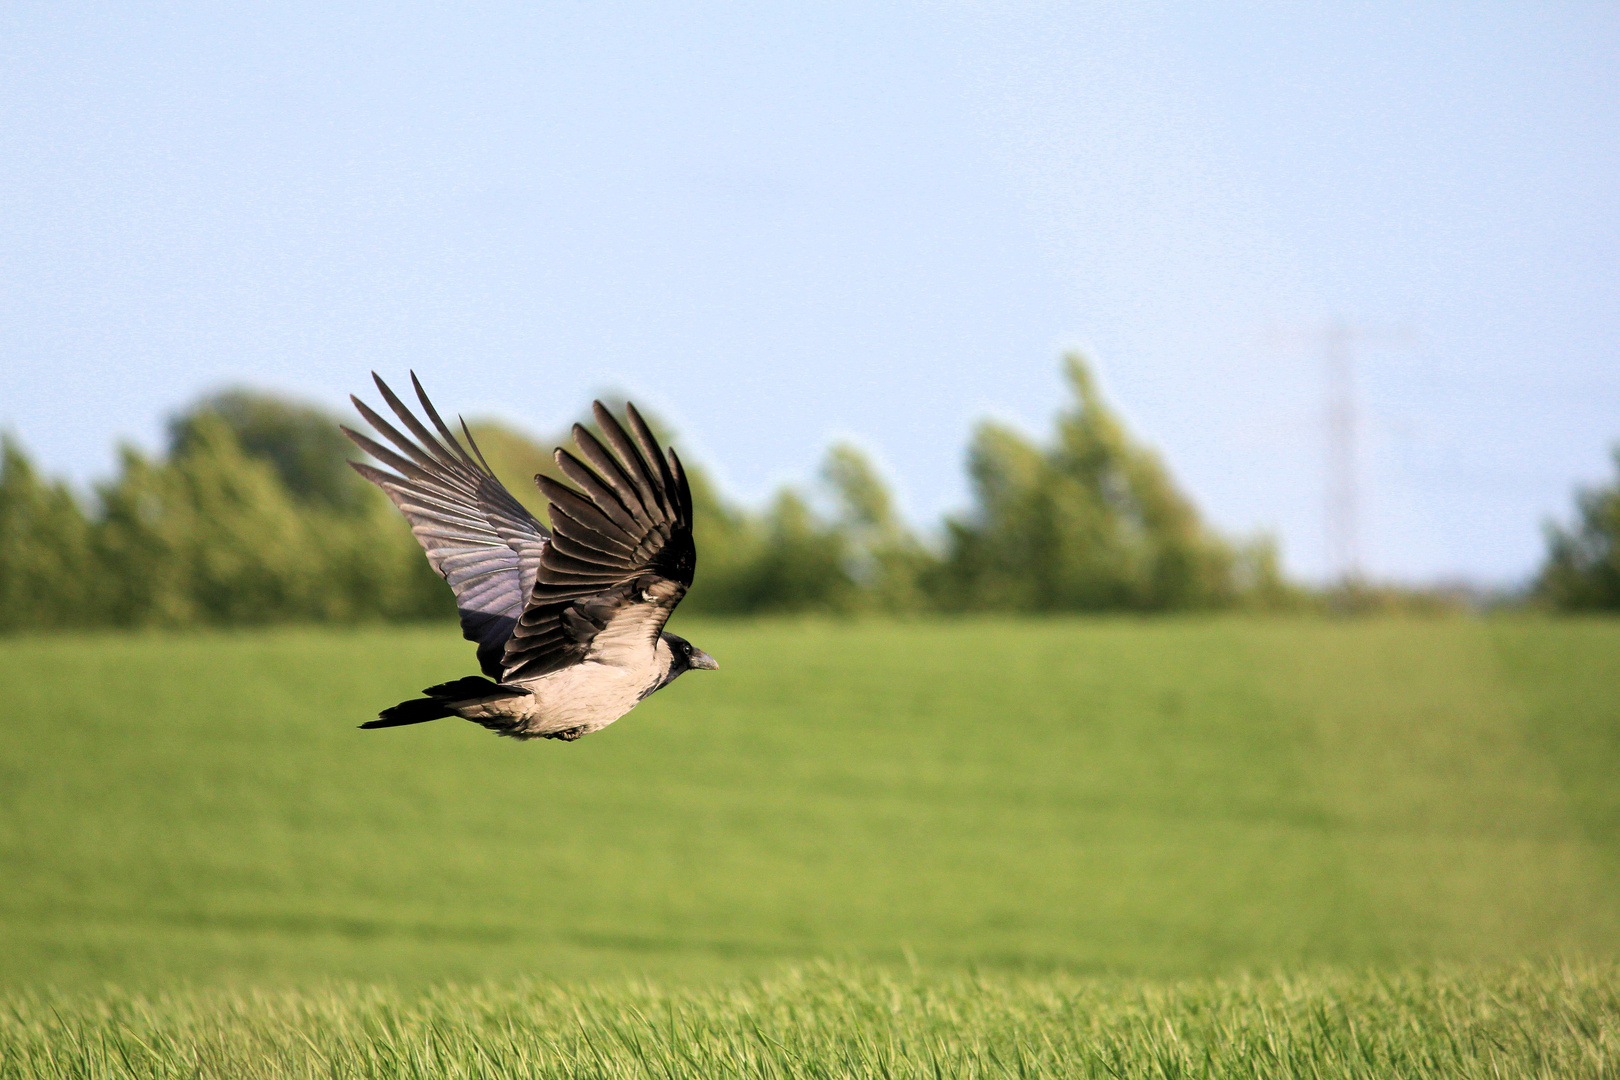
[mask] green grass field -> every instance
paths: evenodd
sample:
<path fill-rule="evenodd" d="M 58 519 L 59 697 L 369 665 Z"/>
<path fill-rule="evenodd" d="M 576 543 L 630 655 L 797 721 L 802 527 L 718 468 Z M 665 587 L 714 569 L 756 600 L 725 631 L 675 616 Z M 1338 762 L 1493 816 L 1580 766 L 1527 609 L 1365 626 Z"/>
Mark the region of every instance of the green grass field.
<path fill-rule="evenodd" d="M 1014 1046 L 1110 1074 L 1076 1048 L 1140 1042 L 1142 1068 L 1172 1058 L 1171 1034 L 1223 1056 L 1222 1076 L 1270 1037 L 1354 1056 L 1348 1032 L 1458 1052 L 1451 1075 L 1508 1061 L 1509 1071 L 1614 1075 L 1620 919 L 1620 622 L 1461 620 L 1336 622 L 1226 619 L 681 624 L 724 668 L 688 676 L 610 729 L 571 745 L 501 741 L 464 722 L 362 733 L 354 725 L 422 686 L 471 671 L 470 652 L 450 628 L 0 640 L 0 1046 L 0 1075 L 99 1075 L 44 1069 L 40 1046 L 85 1053 L 143 1030 L 170 1049 L 171 1073 L 126 1055 L 123 1075 L 188 1075 L 175 1048 L 279 1046 L 321 1075 L 416 1075 L 343 1056 L 396 1024 L 401 1040 L 464 1037 L 518 1010 L 568 1023 L 526 1051 L 560 1075 L 592 1075 L 580 1054 L 603 1052 L 598 1075 L 728 1075 L 622 1056 L 640 1016 L 693 1055 L 738 1053 L 746 1017 L 790 1075 L 868 1075 L 891 1053 L 896 1076 L 940 1053 L 992 1053 L 1018 1076 Z M 420 1075 L 523 1075 L 447 1065 Z"/>
<path fill-rule="evenodd" d="M 1615 966 L 1365 977 L 1325 976 L 1142 983 L 1133 980 L 959 974 L 948 977 L 838 968 L 785 971 L 771 978 L 671 991 L 640 983 L 447 986 L 427 993 L 354 986 L 313 991 L 186 990 L 154 995 L 10 995 L 0 1018 L 0 1077 L 409 1078 L 413 1080 L 508 1077 L 721 1080 L 725 1078 L 838 1077 L 877 1080 L 968 1078 L 1358 1077 L 1370 1080 L 1523 1076 L 1562 1080 L 1614 1077 L 1620 1018 Z"/>

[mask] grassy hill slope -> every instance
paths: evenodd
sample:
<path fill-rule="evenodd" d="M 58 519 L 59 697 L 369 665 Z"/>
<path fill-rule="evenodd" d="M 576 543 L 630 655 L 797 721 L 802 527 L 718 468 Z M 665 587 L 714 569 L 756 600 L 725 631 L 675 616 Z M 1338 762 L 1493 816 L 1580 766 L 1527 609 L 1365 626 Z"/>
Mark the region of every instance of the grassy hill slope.
<path fill-rule="evenodd" d="M 637 972 L 684 981 L 824 956 L 994 968 L 1169 975 L 1326 964 L 1620 955 L 1620 623 L 1207 620 L 684 623 L 681 630 L 721 660 L 721 672 L 691 674 L 610 729 L 571 745 L 504 741 L 459 721 L 365 733 L 353 725 L 422 686 L 472 671 L 470 649 L 448 628 L 0 641 L 0 982 L 396 980 Z"/>

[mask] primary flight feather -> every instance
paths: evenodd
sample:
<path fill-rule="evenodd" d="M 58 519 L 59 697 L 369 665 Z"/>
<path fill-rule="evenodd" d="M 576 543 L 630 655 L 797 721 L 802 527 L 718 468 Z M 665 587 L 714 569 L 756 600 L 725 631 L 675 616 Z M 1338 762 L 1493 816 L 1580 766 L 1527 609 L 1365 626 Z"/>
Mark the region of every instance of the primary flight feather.
<path fill-rule="evenodd" d="M 601 439 L 577 423 L 572 430 L 578 454 L 555 450 L 558 467 L 575 488 L 541 475 L 534 479 L 550 504 L 550 531 L 522 506 L 491 472 L 464 422 L 460 426 L 466 445 L 446 426 L 413 373 L 412 383 L 431 430 L 373 373 L 384 401 L 409 434 L 400 431 L 357 397 L 351 398 L 361 415 L 393 449 L 346 427 L 348 438 L 394 472 L 356 461 L 352 467 L 383 490 L 405 515 L 433 567 L 454 591 L 464 636 L 475 643 L 482 674 L 424 689 L 424 697 L 399 703 L 362 728 L 394 727 L 457 715 L 510 737 L 573 740 L 609 725 L 687 670 L 718 668 L 713 658 L 662 628 L 692 583 L 697 555 L 692 537 L 692 494 L 677 454 L 663 450 L 633 405 L 626 405 L 623 425 L 598 401 L 593 408 Z"/>

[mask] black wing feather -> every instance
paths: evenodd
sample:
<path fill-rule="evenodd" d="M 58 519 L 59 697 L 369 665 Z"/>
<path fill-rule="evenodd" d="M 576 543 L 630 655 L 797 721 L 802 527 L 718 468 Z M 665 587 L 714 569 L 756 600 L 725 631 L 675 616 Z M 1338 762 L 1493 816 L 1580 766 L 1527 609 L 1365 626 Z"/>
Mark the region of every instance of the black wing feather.
<path fill-rule="evenodd" d="M 636 440 L 645 456 L 643 467 L 649 462 L 658 467 L 658 478 L 660 482 L 660 491 L 672 494 L 677 490 L 663 453 L 650 429 L 633 405 L 626 403 L 626 415 Z M 679 512 L 677 505 L 666 497 L 665 506 L 670 513 L 675 514 Z"/>
<path fill-rule="evenodd" d="M 545 546 L 529 603 L 506 647 L 504 682 L 531 679 L 586 660 L 601 633 L 621 619 L 649 650 L 694 578 L 695 549 L 691 539 L 691 494 L 633 407 L 627 405 L 633 439 L 599 401 L 592 407 L 603 434 L 602 441 L 577 426 L 574 434 L 580 457 L 558 449 L 557 464 L 579 490 L 541 475 L 535 479 L 551 504 L 553 539 Z"/>
<path fill-rule="evenodd" d="M 573 437 L 582 457 L 613 489 L 622 505 L 633 512 L 644 513 L 650 508 L 647 494 L 639 490 L 635 482 L 620 463 L 584 425 L 575 424 L 573 428 Z"/>
<path fill-rule="evenodd" d="M 655 485 L 641 452 L 629 438 L 620 424 L 607 409 L 598 402 L 593 404 L 593 411 L 604 437 L 626 464 L 628 474 L 648 508 L 655 513 L 669 510 L 666 502 L 660 501 L 655 490 Z"/>
<path fill-rule="evenodd" d="M 440 418 L 413 373 L 412 382 L 422 406 L 437 430 L 437 436 L 418 420 L 382 379 L 372 374 L 385 401 L 417 442 L 400 431 L 357 398 L 352 398 L 359 412 L 398 452 L 348 428 L 342 429 L 360 448 L 397 472 L 391 473 L 364 463 L 352 463 L 358 473 L 379 486 L 405 515 L 430 562 L 454 590 L 464 636 L 477 643 L 481 668 L 488 677 L 500 680 L 505 646 L 531 592 L 550 533 L 499 482 L 480 455 L 471 457 Z"/>
<path fill-rule="evenodd" d="M 479 660 L 486 675 L 500 682 L 533 679 L 587 659 L 600 634 L 613 627 L 613 648 L 652 648 L 667 619 L 692 582 L 695 565 L 690 487 L 673 449 L 666 454 L 634 406 L 626 406 L 627 429 L 599 401 L 592 406 L 603 437 L 577 425 L 573 432 L 579 456 L 558 449 L 557 465 L 576 488 L 541 475 L 534 478 L 551 505 L 552 531 L 545 529 L 497 480 L 463 420 L 460 424 L 465 446 L 436 410 L 413 372 L 411 382 L 431 429 L 374 373 L 377 388 L 404 431 L 356 398 L 357 410 L 390 447 L 344 427 L 353 442 L 392 471 L 355 462 L 357 472 L 383 489 L 408 518 L 432 565 L 455 590 L 465 636 L 479 643 Z"/>

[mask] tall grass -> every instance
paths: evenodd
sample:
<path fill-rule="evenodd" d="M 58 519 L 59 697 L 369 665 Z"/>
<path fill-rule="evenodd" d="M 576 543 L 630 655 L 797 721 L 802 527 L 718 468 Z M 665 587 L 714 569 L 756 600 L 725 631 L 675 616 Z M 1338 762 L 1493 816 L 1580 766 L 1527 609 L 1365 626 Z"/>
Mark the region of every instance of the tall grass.
<path fill-rule="evenodd" d="M 317 991 L 187 991 L 152 994 L 14 994 L 0 999 L 0 1078 L 410 1078 L 645 1078 L 649 1080 L 804 1077 L 886 1080 L 991 1077 L 1173 1078 L 1177 1077 L 1592 1078 L 1620 1076 L 1620 983 L 1612 966 L 1565 966 L 1375 976 L 1332 972 L 1286 977 L 1165 982 L 882 973 L 860 968 L 799 967 L 762 979 L 668 991 L 647 983 L 470 985 L 413 993 L 346 985 Z"/>

